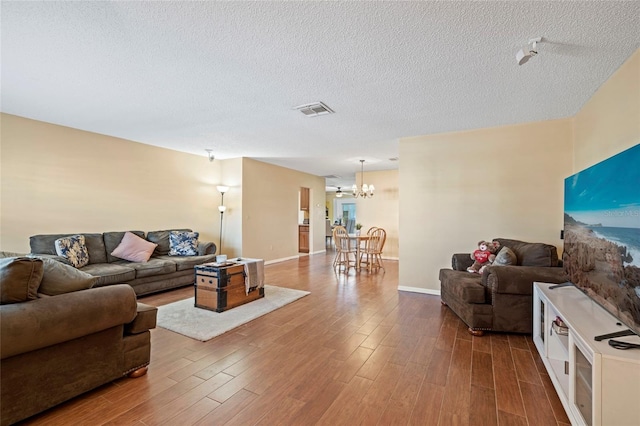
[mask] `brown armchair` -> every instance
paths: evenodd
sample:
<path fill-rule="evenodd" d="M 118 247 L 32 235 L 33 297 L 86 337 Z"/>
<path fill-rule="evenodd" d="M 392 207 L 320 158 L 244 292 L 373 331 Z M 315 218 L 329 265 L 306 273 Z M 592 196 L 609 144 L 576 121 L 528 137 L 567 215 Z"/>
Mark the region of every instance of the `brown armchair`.
<path fill-rule="evenodd" d="M 473 263 L 469 253 L 454 254 L 452 258 L 452 269 L 441 269 L 439 276 L 441 283 L 441 301 L 462 319 L 468 327 L 471 334 L 481 336 L 487 331 L 522 333 L 532 334 L 533 282 L 563 283 L 568 280 L 558 259 L 556 247 L 542 243 L 531 243 L 515 240 L 498 238 L 501 248 L 508 247 L 516 256 L 512 265 L 499 265 L 495 263 L 485 269 L 482 275 L 467 272 L 467 268 Z"/>

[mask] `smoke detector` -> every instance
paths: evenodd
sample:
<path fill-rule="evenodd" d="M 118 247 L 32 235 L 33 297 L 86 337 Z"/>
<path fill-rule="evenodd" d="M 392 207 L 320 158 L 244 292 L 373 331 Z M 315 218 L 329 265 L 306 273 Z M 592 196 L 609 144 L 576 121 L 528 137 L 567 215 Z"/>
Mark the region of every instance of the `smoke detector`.
<path fill-rule="evenodd" d="M 300 111 L 305 115 L 312 117 L 334 113 L 334 111 L 322 102 L 314 102 L 316 103 L 304 104 L 293 108 Z"/>

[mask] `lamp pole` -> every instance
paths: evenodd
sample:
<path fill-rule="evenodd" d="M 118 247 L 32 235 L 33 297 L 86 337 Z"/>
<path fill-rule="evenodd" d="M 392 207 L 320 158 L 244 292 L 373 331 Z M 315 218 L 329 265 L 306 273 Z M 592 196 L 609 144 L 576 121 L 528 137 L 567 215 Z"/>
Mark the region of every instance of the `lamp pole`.
<path fill-rule="evenodd" d="M 220 214 L 220 223 L 219 242 L 219 246 L 218 253 L 221 254 L 222 250 L 222 245 L 223 223 L 223 217 L 226 207 L 224 204 L 224 194 L 228 191 L 229 187 L 220 185 L 221 186 L 217 186 L 217 190 L 221 193 L 221 203 L 218 207 Z"/>

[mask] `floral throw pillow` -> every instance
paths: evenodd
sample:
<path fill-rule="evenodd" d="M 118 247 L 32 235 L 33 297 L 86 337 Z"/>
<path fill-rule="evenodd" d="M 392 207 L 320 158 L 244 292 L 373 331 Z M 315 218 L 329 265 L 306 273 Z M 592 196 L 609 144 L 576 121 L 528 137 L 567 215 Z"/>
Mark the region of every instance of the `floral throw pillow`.
<path fill-rule="evenodd" d="M 87 248 L 85 244 L 85 237 L 82 235 L 75 235 L 66 237 L 55 240 L 55 246 L 57 255 L 66 258 L 71 264 L 73 266 L 77 268 L 83 267 L 89 263 L 89 256 Z"/>
<path fill-rule="evenodd" d="M 171 231 L 169 235 L 169 243 L 170 247 L 169 256 L 194 256 L 198 254 L 197 250 L 199 233 L 198 232 L 178 231 Z"/>

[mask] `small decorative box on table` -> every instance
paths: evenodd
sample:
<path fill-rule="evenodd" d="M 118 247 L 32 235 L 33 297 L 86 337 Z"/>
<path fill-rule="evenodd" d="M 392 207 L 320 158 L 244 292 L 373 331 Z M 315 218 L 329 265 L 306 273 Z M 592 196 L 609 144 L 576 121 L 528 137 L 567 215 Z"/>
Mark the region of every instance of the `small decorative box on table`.
<path fill-rule="evenodd" d="M 255 300 L 264 297 L 264 288 L 261 286 L 247 287 L 246 282 L 245 264 L 232 261 L 222 263 L 210 263 L 199 265 L 195 267 L 195 307 L 202 308 L 222 312 Z"/>

